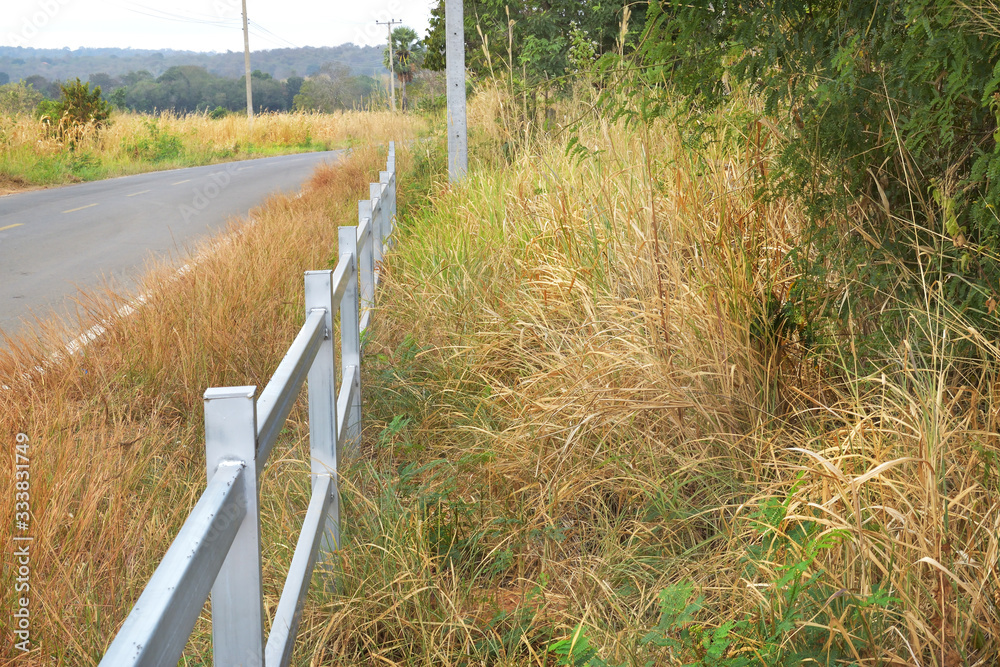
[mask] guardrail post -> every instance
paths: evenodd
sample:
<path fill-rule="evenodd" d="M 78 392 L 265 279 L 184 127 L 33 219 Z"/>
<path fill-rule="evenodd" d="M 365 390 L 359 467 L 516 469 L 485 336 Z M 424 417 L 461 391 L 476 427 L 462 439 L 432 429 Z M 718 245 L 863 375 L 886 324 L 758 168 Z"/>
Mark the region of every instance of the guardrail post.
<path fill-rule="evenodd" d="M 254 397 L 256 386 L 209 388 L 204 396 L 207 477 L 210 481 L 222 462 L 242 461 L 247 465 L 243 477 L 246 513 L 213 586 L 211 595 L 214 665 L 223 666 L 264 667 L 264 637 L 258 480 L 256 473 L 256 405 Z"/>
<path fill-rule="evenodd" d="M 391 222 L 392 224 L 392 205 L 390 187 L 390 171 L 381 171 L 379 174 L 380 196 L 382 219 L 384 246 L 386 250 L 390 247 L 390 243 L 392 231 Z"/>
<path fill-rule="evenodd" d="M 337 390 L 334 342 L 332 279 L 333 270 L 305 272 L 305 308 L 307 317 L 314 310 L 325 310 L 324 322 L 325 332 L 323 341 L 310 368 L 307 379 L 309 410 L 311 473 L 311 486 L 314 491 L 321 476 L 332 476 L 330 511 L 327 519 L 321 551 L 331 553 L 340 546 L 339 517 L 339 499 L 337 480 L 339 453 L 337 443 Z"/>
<path fill-rule="evenodd" d="M 373 256 L 374 274 L 373 283 L 376 288 L 379 282 L 384 251 L 384 238 L 385 234 L 384 213 L 386 208 L 381 183 L 370 183 L 370 201 L 373 229 Z"/>
<path fill-rule="evenodd" d="M 339 231 L 339 253 L 341 258 L 350 256 L 351 266 L 348 284 L 341 301 L 340 313 L 341 359 L 343 378 L 351 380 L 354 397 L 347 409 L 343 426 L 346 441 L 354 445 L 360 442 L 361 428 L 361 405 L 362 395 L 360 383 L 361 350 L 359 320 L 360 306 L 358 277 L 359 273 L 359 265 L 357 247 L 357 228 L 353 226 L 340 226 Z"/>
<path fill-rule="evenodd" d="M 390 176 L 388 184 L 389 186 L 389 233 L 393 234 L 397 208 L 397 194 L 396 190 L 397 184 L 397 178 L 395 162 L 395 143 L 391 141 L 389 144 L 389 149 L 387 161 L 387 171 Z"/>
<path fill-rule="evenodd" d="M 371 200 L 359 200 L 358 226 L 355 232 L 360 231 L 367 219 L 371 233 L 367 240 L 358 239 L 358 264 L 359 290 L 361 298 L 361 313 L 362 331 L 366 328 L 374 305 L 374 265 L 373 258 L 374 236 L 374 221 L 372 217 Z"/>

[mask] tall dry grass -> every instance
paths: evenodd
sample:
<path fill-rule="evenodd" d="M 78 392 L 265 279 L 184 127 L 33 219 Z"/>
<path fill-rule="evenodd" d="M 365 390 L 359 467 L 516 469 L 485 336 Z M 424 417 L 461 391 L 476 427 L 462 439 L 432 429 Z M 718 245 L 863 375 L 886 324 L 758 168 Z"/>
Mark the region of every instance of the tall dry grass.
<path fill-rule="evenodd" d="M 77 354 L 67 355 L 62 347 L 71 335 L 55 325 L 10 343 L 10 350 L 0 352 L 0 437 L 4 444 L 0 487 L 8 500 L 2 504 L 3 543 L 10 545 L 14 531 L 13 478 L 16 433 L 29 437 L 31 526 L 30 594 L 32 653 L 23 655 L 15 649 L 7 624 L 14 607 L 14 570 L 5 551 L 0 598 L 5 616 L 0 663 L 96 665 L 204 487 L 204 444 L 200 400 L 206 387 L 266 383 L 303 321 L 303 270 L 329 268 L 336 255 L 337 226 L 357 221 L 357 199 L 368 196 L 368 185 L 384 162 L 384 150 L 368 146 L 356 148 L 344 163 L 318 171 L 299 198 L 277 195 L 253 212 L 254 225 L 236 222 L 227 234 L 206 242 L 191 269 L 179 274 L 173 266 L 152 265 L 138 290 L 149 294 L 145 303 L 125 319 L 114 315 L 129 296 L 95 293 L 79 297 L 86 316 L 79 328 L 103 321 L 107 331 Z M 295 408 L 274 462 L 263 476 L 262 509 L 266 535 L 267 609 L 273 614 L 309 496 L 308 426 L 303 406 Z M 190 642 L 185 665 L 210 662 L 210 630 L 204 618 Z"/>
<path fill-rule="evenodd" d="M 826 350 L 807 351 L 797 329 L 775 317 L 798 277 L 789 258 L 807 222 L 794 202 L 755 196 L 776 147 L 762 125 L 737 125 L 717 116 L 718 141 L 695 151 L 667 124 L 627 126 L 594 119 L 578 130 L 589 156 L 568 155 L 566 141 L 521 128 L 501 92 L 485 90 L 472 101 L 473 169 L 460 186 L 446 184 L 441 143 L 424 141 L 403 152 L 398 243 L 385 265 L 376 321 L 366 340 L 364 445 L 341 479 L 345 544 L 331 568 L 337 585 L 310 593 L 296 665 L 553 665 L 569 640 L 581 665 L 745 664 L 993 665 L 1000 654 L 1000 516 L 994 343 L 935 305 L 933 282 L 924 304 L 907 304 L 914 316 L 872 374 L 854 372 L 852 337 Z M 198 398 L 207 385 L 261 383 L 283 351 L 300 311 L 301 232 L 333 239 L 331 219 L 351 219 L 360 190 L 378 159 L 365 152 L 337 179 L 328 176 L 300 201 L 274 200 L 252 226 L 84 354 L 36 374 L 47 358 L 28 343 L 3 362 L 13 390 L 0 394 L 5 443 L 20 429 L 31 435 L 38 466 L 39 589 L 44 660 L 88 665 L 106 644 L 203 484 Z M 268 470 L 263 504 L 269 573 L 289 560 L 293 518 L 305 508 L 305 463 L 303 414 L 296 412 L 287 436 L 292 453 Z M 188 665 L 207 660 L 207 624 L 203 618 L 190 647 Z M 830 299 L 853 287 L 843 276 L 828 276 Z M 268 611 L 276 601 L 275 577 L 268 577 Z"/>
<path fill-rule="evenodd" d="M 84 126 L 67 135 L 60 135 L 35 118 L 24 115 L 0 115 L 0 186 L 43 185 L 95 179 L 159 169 L 202 164 L 274 154 L 353 146 L 358 141 L 385 142 L 392 138 L 410 139 L 425 131 L 425 121 L 419 117 L 382 111 L 345 111 L 331 114 L 297 112 L 258 114 L 251 127 L 245 117 L 235 113 L 215 120 L 206 114 L 177 115 L 166 111 L 155 116 L 135 113 L 115 113 L 106 127 Z"/>
<path fill-rule="evenodd" d="M 775 318 L 797 278 L 789 256 L 807 222 L 793 202 L 756 197 L 772 156 L 760 124 L 747 130 L 714 117 L 725 132 L 706 150 L 691 150 L 668 124 L 632 127 L 595 120 L 581 127 L 579 139 L 594 155 L 568 157 L 565 140 L 523 139 L 507 130 L 503 96 L 485 91 L 468 114 L 479 134 L 478 165 L 460 187 L 430 183 L 431 201 L 402 222 L 399 249 L 390 262 L 379 306 L 393 317 L 380 319 L 369 346 L 380 356 L 366 400 L 372 404 L 369 450 L 347 492 L 349 537 L 343 558 L 343 596 L 330 602 L 323 664 L 553 664 L 547 649 L 579 628 L 608 664 L 798 664 L 993 665 L 1000 655 L 1000 511 L 995 364 L 981 361 L 973 384 L 964 357 L 971 344 L 989 361 L 998 351 L 954 314 L 935 311 L 932 283 L 926 304 L 909 304 L 915 314 L 874 375 L 851 375 L 851 338 L 826 351 L 806 353 L 796 328 Z M 424 145 L 414 159 L 429 170 L 442 159 Z M 831 274 L 828 289 L 836 296 L 852 286 Z M 503 146 L 513 141 L 525 147 L 509 164 Z"/>

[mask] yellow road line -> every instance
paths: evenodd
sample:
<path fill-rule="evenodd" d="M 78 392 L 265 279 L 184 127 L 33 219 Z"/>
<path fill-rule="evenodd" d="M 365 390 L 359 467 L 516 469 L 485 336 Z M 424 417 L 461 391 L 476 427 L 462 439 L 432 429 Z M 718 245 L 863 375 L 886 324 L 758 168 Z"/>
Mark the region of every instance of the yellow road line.
<path fill-rule="evenodd" d="M 3 231 L 18 227 L 23 225 L 23 223 L 18 223 L 10 225 L 0 228 L 0 231 Z"/>
<path fill-rule="evenodd" d="M 128 197 L 132 197 L 146 193 L 150 192 L 150 190 L 148 189 L 143 191 L 137 192 L 130 194 L 124 196 Z"/>
<path fill-rule="evenodd" d="M 192 179 L 187 179 L 177 182 L 170 184 L 173 185 L 178 185 L 192 181 L 190 180 Z"/>
<path fill-rule="evenodd" d="M 64 215 L 65 213 L 69 213 L 77 211 L 96 206 L 99 204 L 97 203 L 93 203 L 87 205 L 72 209 L 64 211 L 63 210 Z"/>

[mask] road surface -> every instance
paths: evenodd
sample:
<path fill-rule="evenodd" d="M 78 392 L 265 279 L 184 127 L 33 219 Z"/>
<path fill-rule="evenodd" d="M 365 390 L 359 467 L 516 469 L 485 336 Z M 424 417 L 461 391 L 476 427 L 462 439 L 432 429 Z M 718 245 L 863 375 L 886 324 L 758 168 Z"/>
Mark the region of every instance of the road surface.
<path fill-rule="evenodd" d="M 231 216 L 243 216 L 273 193 L 298 191 L 320 162 L 336 161 L 342 150 L 273 157 L 137 175 L 0 197 L 0 330 L 11 335 L 30 327 L 35 317 L 64 316 L 71 312 L 71 298 L 81 288 L 100 286 L 106 279 L 117 286 L 131 287 L 150 256 L 181 258 L 197 239 L 222 229 Z"/>

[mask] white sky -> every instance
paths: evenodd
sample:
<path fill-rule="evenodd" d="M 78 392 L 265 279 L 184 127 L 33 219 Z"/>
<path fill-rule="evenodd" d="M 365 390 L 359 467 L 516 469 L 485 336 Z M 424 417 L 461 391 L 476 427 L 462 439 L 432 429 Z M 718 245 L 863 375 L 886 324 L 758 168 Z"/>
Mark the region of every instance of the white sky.
<path fill-rule="evenodd" d="M 0 12 L 0 45 L 45 48 L 111 47 L 153 49 L 178 49 L 200 51 L 241 51 L 243 47 L 242 22 L 242 0 L 67 0 L 2 0 L 3 8 Z M 415 29 L 421 38 L 426 35 L 433 0 L 247 0 L 248 15 L 251 23 L 250 44 L 252 50 L 308 46 L 333 46 L 349 42 L 362 45 L 379 45 L 386 42 L 386 26 L 378 26 L 374 22 L 396 19 Z"/>

